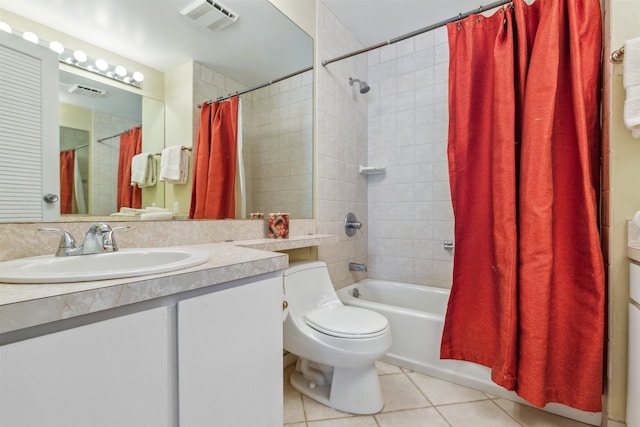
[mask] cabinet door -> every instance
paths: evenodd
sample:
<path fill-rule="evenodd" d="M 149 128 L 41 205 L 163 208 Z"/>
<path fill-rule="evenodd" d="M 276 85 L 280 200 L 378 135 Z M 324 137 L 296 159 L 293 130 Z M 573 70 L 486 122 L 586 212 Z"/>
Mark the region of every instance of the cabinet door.
<path fill-rule="evenodd" d="M 46 203 L 42 197 L 46 194 L 59 194 L 59 144 L 58 55 L 51 50 L 0 31 L 0 84 L 0 222 L 27 221 L 57 221 L 59 217 L 59 202 Z"/>
<path fill-rule="evenodd" d="M 169 342 L 167 308 L 162 307 L 41 336 L 0 347 L 0 426 L 95 427 L 161 427 L 175 424 L 175 407 L 171 404 L 170 379 Z"/>
<path fill-rule="evenodd" d="M 281 278 L 277 277 L 247 284 L 182 301 L 178 304 L 178 331 L 179 415 L 181 427 L 223 426 L 228 427 L 281 427 L 283 423 L 282 348 L 282 291 Z"/>

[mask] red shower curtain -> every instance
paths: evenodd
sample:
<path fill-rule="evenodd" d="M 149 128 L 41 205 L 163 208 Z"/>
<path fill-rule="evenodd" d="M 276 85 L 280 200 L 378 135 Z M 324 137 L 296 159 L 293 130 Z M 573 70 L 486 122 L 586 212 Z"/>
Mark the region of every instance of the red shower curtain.
<path fill-rule="evenodd" d="M 74 184 L 75 150 L 70 150 L 68 151 L 60 152 L 60 214 L 73 214 Z"/>
<path fill-rule="evenodd" d="M 142 208 L 142 190 L 136 186 L 131 186 L 131 170 L 132 160 L 134 156 L 142 152 L 142 131 L 140 127 L 135 127 L 130 130 L 120 135 L 120 147 L 118 171 L 117 208 L 119 212 L 121 207 L 138 208 Z"/>
<path fill-rule="evenodd" d="M 215 101 L 210 104 L 204 103 L 201 108 L 199 133 L 194 158 L 194 172 L 190 213 L 189 217 L 196 219 L 222 219 L 235 217 L 235 179 L 237 148 L 238 116 L 238 97 L 234 97 L 225 102 L 219 102 Z"/>
<path fill-rule="evenodd" d="M 448 26 L 450 49 L 450 112 L 449 157 L 452 198 L 454 207 L 456 244 L 452 292 L 446 317 L 440 356 L 471 361 L 491 367 L 493 380 L 537 406 L 556 401 L 591 413 L 601 411 L 604 332 L 604 267 L 599 243 L 597 211 L 599 138 L 598 119 L 600 76 L 601 18 L 598 0 L 539 0 L 530 6 L 520 1 L 488 18 L 474 16 Z"/>

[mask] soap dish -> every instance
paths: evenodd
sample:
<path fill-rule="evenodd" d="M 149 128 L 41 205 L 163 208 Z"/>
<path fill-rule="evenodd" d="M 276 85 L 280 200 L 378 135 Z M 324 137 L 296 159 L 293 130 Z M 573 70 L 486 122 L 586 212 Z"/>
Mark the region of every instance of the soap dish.
<path fill-rule="evenodd" d="M 386 166 L 359 166 L 359 173 L 364 175 L 385 174 L 386 172 Z"/>

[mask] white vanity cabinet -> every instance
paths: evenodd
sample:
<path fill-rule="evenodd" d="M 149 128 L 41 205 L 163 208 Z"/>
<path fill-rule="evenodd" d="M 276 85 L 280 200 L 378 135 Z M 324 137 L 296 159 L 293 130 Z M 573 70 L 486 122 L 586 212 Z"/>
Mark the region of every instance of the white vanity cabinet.
<path fill-rule="evenodd" d="M 281 427 L 283 422 L 282 327 L 282 284 L 280 275 L 251 283 L 180 301 L 178 305 L 178 361 L 179 383 L 179 427 L 225 426 L 232 427 Z"/>
<path fill-rule="evenodd" d="M 172 403 L 169 319 L 168 307 L 158 307 L 8 344 L 0 347 L 0 426 L 15 427 L 58 427 L 115 427 L 160 427 L 174 425 L 175 407 Z"/>
<path fill-rule="evenodd" d="M 86 318 L 71 319 L 62 326 L 54 324 L 39 326 L 33 331 L 0 347 L 0 427 L 174 427 L 281 427 L 283 422 L 282 325 L 282 280 L 279 271 L 219 284 L 98 313 Z M 157 287 L 167 283 L 159 279 Z"/>

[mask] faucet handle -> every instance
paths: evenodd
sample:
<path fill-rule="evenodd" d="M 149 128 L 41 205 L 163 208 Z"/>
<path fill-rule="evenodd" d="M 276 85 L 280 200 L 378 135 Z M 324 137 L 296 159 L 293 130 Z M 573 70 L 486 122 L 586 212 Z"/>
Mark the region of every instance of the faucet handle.
<path fill-rule="evenodd" d="M 103 237 L 103 247 L 105 252 L 113 252 L 118 251 L 118 247 L 115 238 L 114 232 L 120 230 L 126 230 L 132 228 L 128 226 L 121 226 L 115 227 L 110 229 Z"/>
<path fill-rule="evenodd" d="M 110 232 L 113 229 L 107 223 L 99 222 L 91 225 L 90 228 L 87 233 L 90 234 L 101 234 Z"/>
<path fill-rule="evenodd" d="M 59 234 L 61 237 L 59 245 L 55 255 L 58 256 L 68 256 L 78 249 L 77 244 L 75 240 L 71 234 L 63 230 L 55 228 L 48 228 L 39 228 L 38 231 L 47 232 L 53 232 Z"/>
<path fill-rule="evenodd" d="M 352 213 L 348 213 L 345 218 L 344 222 L 344 226 L 345 232 L 347 236 L 352 237 L 355 233 L 356 228 L 362 232 L 361 227 L 362 229 L 362 223 L 357 220 L 356 216 Z"/>

